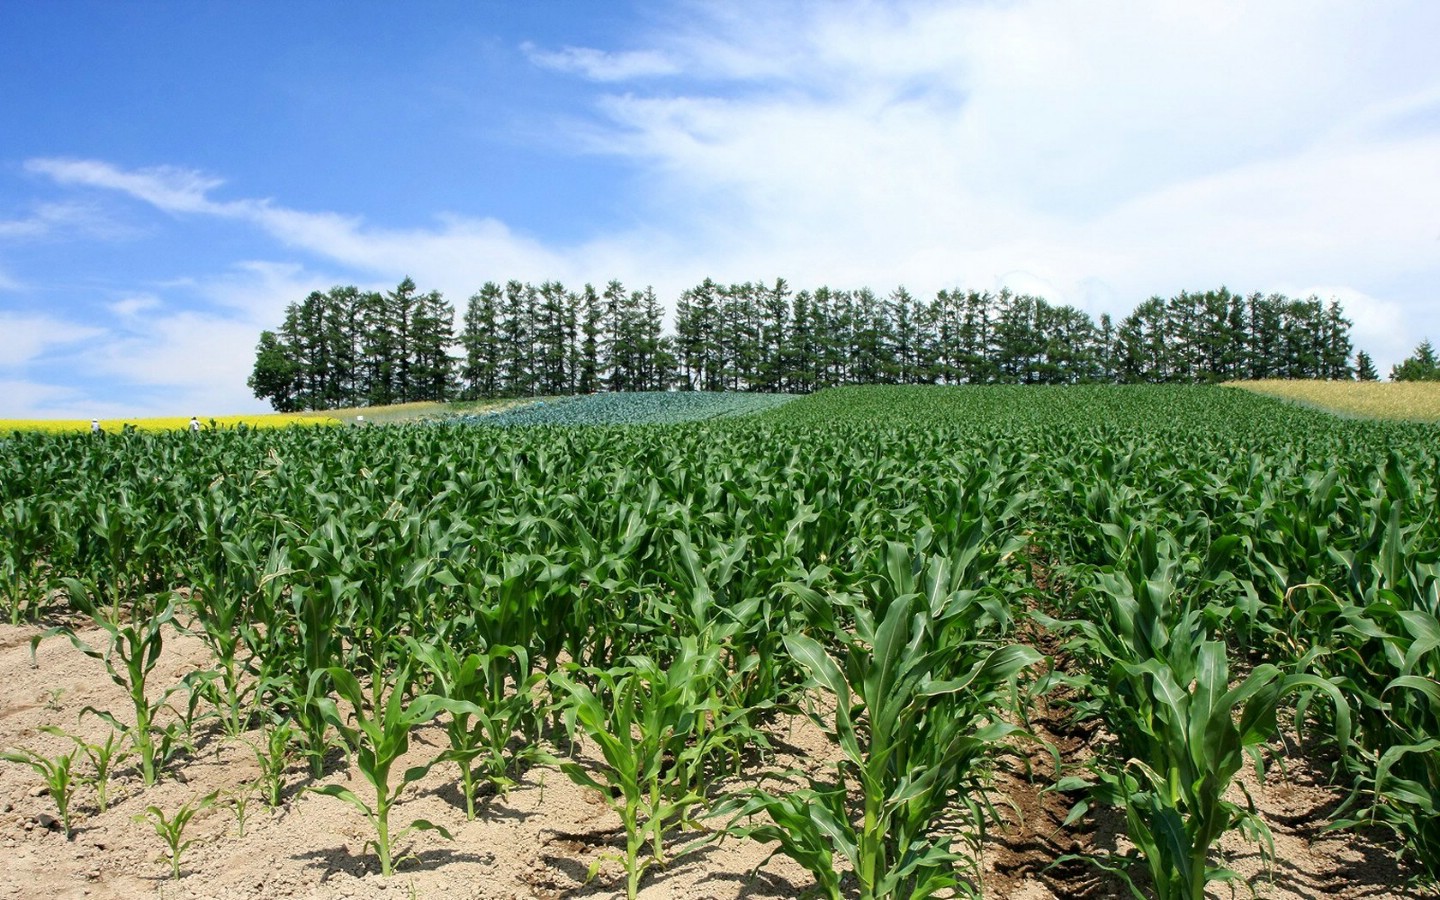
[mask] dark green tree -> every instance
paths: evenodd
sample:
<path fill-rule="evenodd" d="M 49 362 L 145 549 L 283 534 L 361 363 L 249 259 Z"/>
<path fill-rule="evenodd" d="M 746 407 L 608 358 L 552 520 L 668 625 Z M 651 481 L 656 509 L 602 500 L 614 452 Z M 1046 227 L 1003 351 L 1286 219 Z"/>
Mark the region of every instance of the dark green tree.
<path fill-rule="evenodd" d="M 257 398 L 268 400 L 277 412 L 293 412 L 299 409 L 296 394 L 299 365 L 289 354 L 274 331 L 264 330 L 260 336 L 255 364 L 247 383 Z"/>
<path fill-rule="evenodd" d="M 487 282 L 480 290 L 471 296 L 467 302 L 460 339 L 462 358 L 461 378 L 463 385 L 462 396 L 469 399 L 493 398 L 501 394 L 501 360 L 500 309 L 502 290 L 496 282 Z"/>
<path fill-rule="evenodd" d="M 513 397 L 534 395 L 535 391 L 535 343 L 534 339 L 537 293 L 534 287 L 512 279 L 505 286 L 501 332 L 501 370 L 504 395 Z"/>
<path fill-rule="evenodd" d="M 1440 381 L 1440 364 L 1431 341 L 1427 338 L 1421 341 L 1412 355 L 1397 365 L 1393 366 L 1390 377 L 1392 381 Z"/>
<path fill-rule="evenodd" d="M 449 352 L 455 343 L 454 330 L 455 309 L 439 291 L 432 291 L 416 297 L 411 318 L 410 351 L 406 397 L 408 401 L 443 402 L 453 398 L 455 391 L 455 360 Z"/>
<path fill-rule="evenodd" d="M 1355 367 L 1355 376 L 1357 381 L 1378 381 L 1379 376 L 1372 359 L 1369 354 L 1362 350 L 1356 354 Z"/>
<path fill-rule="evenodd" d="M 603 370 L 602 352 L 604 332 L 605 307 L 593 286 L 587 283 L 579 298 L 580 346 L 578 364 L 578 376 L 577 390 L 584 395 L 596 392 L 601 386 L 601 374 Z"/>
<path fill-rule="evenodd" d="M 538 290 L 534 337 L 536 356 L 535 380 L 537 392 L 542 395 L 557 395 L 570 393 L 570 382 L 567 367 L 570 356 L 570 345 L 566 323 L 566 290 L 560 282 L 548 281 L 541 284 Z"/>

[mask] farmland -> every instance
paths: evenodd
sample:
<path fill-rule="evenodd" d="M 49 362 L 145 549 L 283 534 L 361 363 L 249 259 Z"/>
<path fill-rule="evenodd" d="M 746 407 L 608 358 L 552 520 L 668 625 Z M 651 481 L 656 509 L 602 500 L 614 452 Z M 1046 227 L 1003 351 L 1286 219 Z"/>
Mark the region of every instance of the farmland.
<path fill-rule="evenodd" d="M 271 413 L 267 414 L 208 417 L 201 420 L 202 428 L 212 429 L 221 428 L 283 428 L 299 425 L 340 425 L 340 419 L 331 414 L 303 413 Z M 117 433 L 128 429 L 147 432 L 182 431 L 188 428 L 191 418 L 184 416 L 167 417 L 141 417 L 130 419 L 108 418 L 97 420 L 102 430 L 108 433 Z M 13 431 L 57 433 L 89 433 L 92 427 L 91 420 L 43 419 L 0 419 L 0 435 Z"/>
<path fill-rule="evenodd" d="M 519 402 L 506 409 L 458 415 L 452 424 L 480 424 L 497 427 L 518 426 L 566 426 L 656 424 L 676 424 L 749 415 L 780 407 L 795 398 L 789 395 L 753 393 L 683 392 L 629 392 L 569 397 L 529 402 Z"/>
<path fill-rule="evenodd" d="M 1339 414 L 1377 419 L 1423 421 L 1433 422 L 1440 421 L 1440 385 L 1433 381 L 1370 382 L 1297 380 L 1263 380 L 1248 382 L 1235 382 L 1234 386 Z"/>
<path fill-rule="evenodd" d="M 899 897 L 978 893 L 1008 897 L 1225 896 L 1225 880 L 1249 880 L 1267 896 L 1416 896 L 1440 866 L 1440 497 L 1440 428 L 1419 423 L 1352 421 L 1225 387 L 839 388 L 724 419 L 611 427 L 448 425 L 85 435 L 14 434 L 0 457 L 0 587 L 5 613 L 0 670 L 10 686 L 0 728 L 11 761 L 0 766 L 0 832 L 13 858 L 0 889 L 113 896 L 392 896 Z"/>

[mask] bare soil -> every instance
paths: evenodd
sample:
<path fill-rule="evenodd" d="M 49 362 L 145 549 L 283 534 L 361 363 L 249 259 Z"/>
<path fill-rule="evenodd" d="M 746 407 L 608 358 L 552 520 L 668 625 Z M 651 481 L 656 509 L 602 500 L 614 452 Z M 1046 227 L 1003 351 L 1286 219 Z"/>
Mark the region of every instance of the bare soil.
<path fill-rule="evenodd" d="M 362 814 L 340 801 L 307 790 L 306 771 L 292 770 L 286 803 L 272 813 L 255 797 L 248 805 L 243 838 L 231 799 L 259 774 L 250 746 L 207 731 L 158 784 L 146 789 L 130 767 L 112 781 L 110 808 L 99 813 L 92 786 L 76 789 L 74 838 L 66 840 L 54 822 L 56 808 L 33 771 L 16 763 L 0 763 L 0 841 L 7 864 L 0 872 L 0 898 L 245 898 L 488 898 L 623 897 L 623 872 L 609 860 L 622 846 L 618 818 L 594 795 L 574 785 L 554 767 L 533 768 L 507 795 L 486 798 L 474 822 L 466 821 L 453 766 L 439 765 L 404 795 L 393 816 L 398 824 L 422 817 L 449 829 L 454 841 L 426 832 L 407 837 L 397 874 L 384 879 L 366 842 L 371 836 Z M 1324 832 L 1325 818 L 1341 796 L 1293 764 L 1288 778 L 1246 784 L 1275 835 L 1276 863 L 1267 867 L 1258 848 L 1233 838 L 1223 844 L 1226 862 L 1247 876 L 1258 895 L 1277 899 L 1414 897 L 1382 836 Z M 1069 828 L 1062 824 L 1071 800 L 1040 789 L 1052 779 L 1049 753 L 1027 750 L 1031 772 L 997 773 L 994 798 L 1007 823 L 987 836 L 982 885 L 986 898 L 1126 898 L 1125 886 L 1084 861 L 1051 865 L 1065 854 L 1123 848 L 1123 821 L 1094 815 Z M 125 694 L 110 681 L 101 663 L 78 652 L 61 636 L 42 641 L 32 663 L 30 643 L 38 628 L 0 626 L 0 746 L 55 754 L 71 749 L 70 740 L 39 730 L 56 725 L 93 741 L 102 738 L 109 726 L 80 710 L 95 706 L 128 720 Z M 753 842 L 726 838 L 647 876 L 641 897 L 721 900 L 801 897 L 814 883 L 801 867 Z M 183 855 L 181 879 L 172 881 L 163 845 L 149 825 L 135 820 L 151 804 L 170 814 L 187 801 L 218 790 L 222 801 L 197 815 L 184 836 L 197 842 Z M 774 737 L 780 752 L 765 768 L 822 770 L 835 757 L 822 732 L 800 717 L 776 721 Z M 196 640 L 178 636 L 170 641 L 153 678 L 156 686 L 171 686 L 207 662 L 206 649 Z M 422 762 L 444 749 L 444 732 L 434 726 L 417 733 L 407 765 Z M 1085 754 L 1087 737 L 1050 733 L 1043 715 L 1036 725 L 1071 762 Z M 365 796 L 363 783 L 338 754 L 324 783 L 344 783 Z M 1229 888 L 1218 887 L 1212 896 L 1229 897 Z"/>

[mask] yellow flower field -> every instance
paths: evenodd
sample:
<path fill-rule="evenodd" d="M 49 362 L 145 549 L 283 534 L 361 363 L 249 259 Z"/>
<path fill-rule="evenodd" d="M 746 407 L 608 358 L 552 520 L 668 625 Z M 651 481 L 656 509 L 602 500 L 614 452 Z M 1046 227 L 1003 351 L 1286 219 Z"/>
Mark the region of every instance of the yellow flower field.
<path fill-rule="evenodd" d="M 275 413 L 225 416 L 200 418 L 202 429 L 231 428 L 242 426 L 249 428 L 281 428 L 293 425 L 334 426 L 341 424 L 338 419 L 324 415 Z M 35 431 L 51 433 L 74 432 L 88 432 L 91 428 L 91 420 L 0 419 L 0 434 L 15 431 Z M 100 419 L 100 425 L 106 433 L 118 433 L 127 425 L 141 431 L 172 431 L 187 429 L 191 418 L 187 416 L 126 419 Z"/>

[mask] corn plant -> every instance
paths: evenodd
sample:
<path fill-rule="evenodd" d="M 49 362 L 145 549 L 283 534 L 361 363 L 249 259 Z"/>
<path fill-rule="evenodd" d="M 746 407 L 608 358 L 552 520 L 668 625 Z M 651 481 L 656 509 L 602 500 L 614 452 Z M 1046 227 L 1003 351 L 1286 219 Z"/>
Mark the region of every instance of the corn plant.
<path fill-rule="evenodd" d="M 497 646 L 462 655 L 444 638 L 426 645 L 409 637 L 405 646 L 432 675 L 431 693 L 441 698 L 440 707 L 449 713 L 445 726 L 451 745 L 443 758 L 458 765 L 468 821 L 475 819 L 475 799 L 480 787 L 486 783 L 503 792 L 515 783 L 512 775 L 519 766 L 552 761 L 538 746 L 539 715 L 533 691 L 544 679 L 543 673 L 531 672 L 527 652 L 521 647 Z M 509 749 L 519 733 L 524 744 L 516 751 Z"/>
<path fill-rule="evenodd" d="M 246 782 L 226 792 L 229 800 L 229 809 L 235 817 L 237 824 L 237 837 L 244 840 L 250 802 L 256 797 L 256 785 L 252 782 Z"/>
<path fill-rule="evenodd" d="M 966 860 L 950 850 L 950 837 L 938 831 L 941 817 L 957 803 L 974 834 L 981 834 L 992 813 L 982 795 L 982 776 L 1020 729 L 1000 718 L 1017 675 L 1042 657 L 1024 645 L 1001 645 L 981 637 L 975 626 L 985 615 L 975 591 L 952 590 L 944 557 L 911 559 L 903 547 L 892 544 L 885 555 L 895 580 L 881 580 L 883 617 L 878 618 L 862 605 L 855 609 L 856 631 L 839 636 L 840 658 L 833 657 L 819 641 L 800 633 L 785 636 L 785 646 L 816 687 L 833 697 L 833 715 L 812 710 L 809 715 L 835 739 L 843 755 L 831 786 L 812 779 L 808 787 L 782 794 L 753 789 L 739 809 L 740 817 L 767 816 L 769 824 L 738 825 L 737 832 L 761 840 L 779 840 L 778 851 L 809 868 L 827 897 L 841 898 L 841 877 L 833 853 L 846 857 L 862 898 L 924 898 L 950 888 L 974 892 L 974 886 L 956 877 L 955 867 Z M 845 799 L 853 792 L 860 796 L 860 809 L 851 810 Z"/>
<path fill-rule="evenodd" d="M 294 755 L 294 730 L 290 722 L 282 720 L 268 725 L 264 730 L 264 746 L 250 744 L 260 771 L 257 785 L 263 800 L 270 809 L 277 809 L 281 804 L 286 781 L 286 775 Z"/>
<path fill-rule="evenodd" d="M 184 577 L 191 590 L 185 601 L 195 631 L 212 651 L 214 669 L 202 673 L 192 692 L 207 697 L 217 711 L 226 735 L 236 737 L 247 729 L 258 681 L 248 650 L 262 643 L 259 635 L 254 634 L 257 601 L 263 579 L 274 578 L 284 568 L 278 547 L 270 550 L 267 558 L 251 535 L 235 535 L 233 540 L 221 540 L 217 533 L 211 539 L 207 556 L 200 556 L 184 565 Z M 202 503 L 200 518 L 208 531 L 221 532 L 236 525 L 233 512 L 227 519 Z"/>
<path fill-rule="evenodd" d="M 1396 833 L 1431 873 L 1440 867 L 1440 749 L 1440 661 L 1440 619 L 1427 610 L 1430 597 L 1440 598 L 1440 566 L 1415 558 L 1421 554 L 1401 556 L 1391 555 L 1393 566 L 1408 558 L 1413 571 L 1405 573 L 1406 580 L 1413 579 L 1412 599 L 1374 583 L 1368 584 L 1357 602 L 1325 589 L 1319 601 L 1301 601 L 1297 589 L 1294 604 L 1305 627 L 1297 632 L 1296 643 L 1309 645 L 1307 655 L 1339 685 L 1356 711 L 1357 744 L 1346 763 L 1357 788 L 1337 815 L 1337 826 L 1381 825 Z M 1313 594 L 1315 585 L 1302 585 Z"/>
<path fill-rule="evenodd" d="M 76 779 L 73 766 L 77 749 L 72 747 L 70 751 L 49 757 L 25 748 L 0 752 L 0 759 L 28 766 L 40 776 L 49 794 L 56 805 L 65 838 L 69 840 L 72 836 L 71 815 L 71 806 Z M 46 728 L 49 733 L 64 734 L 57 729 Z"/>
<path fill-rule="evenodd" d="M 156 724 L 156 716 L 166 705 L 167 692 L 157 696 L 149 681 L 163 649 L 165 630 L 173 625 L 177 601 L 172 597 L 157 611 L 140 602 L 126 614 L 119 606 L 107 606 L 94 601 L 91 588 L 73 578 L 64 578 L 64 583 L 73 603 L 88 612 L 108 637 L 108 645 L 103 650 L 92 647 L 69 628 L 52 629 L 32 639 L 32 651 L 44 637 L 59 633 L 66 635 L 74 646 L 86 655 L 103 663 L 113 682 L 128 693 L 133 711 L 134 725 L 127 725 L 111 712 L 86 708 L 129 736 L 132 746 L 140 759 L 142 777 L 146 786 L 154 784 L 160 767 L 168 759 L 179 730 L 174 726 L 162 728 Z"/>
<path fill-rule="evenodd" d="M 374 791 L 374 802 L 368 802 L 348 788 L 334 784 L 311 788 L 316 792 L 342 800 L 360 811 L 375 830 L 376 838 L 365 846 L 374 846 L 383 876 L 391 876 L 395 862 L 394 854 L 398 842 L 413 831 L 432 830 L 451 840 L 450 832 L 424 819 L 416 819 L 393 835 L 390 828 L 390 814 L 397 799 L 407 786 L 422 778 L 439 759 L 405 770 L 397 785 L 391 782 L 391 767 L 408 751 L 411 729 L 435 719 L 441 707 L 434 695 L 421 695 L 407 701 L 406 694 L 411 685 L 409 668 L 403 666 L 389 681 L 375 683 L 371 696 L 367 696 L 349 670 L 335 667 L 315 676 L 325 676 L 350 708 L 353 725 L 342 716 L 335 701 L 328 696 L 320 699 L 318 704 L 329 723 L 353 753 L 361 775 Z"/>
<path fill-rule="evenodd" d="M 201 797 L 193 797 L 181 805 L 170 817 L 159 806 L 149 805 L 143 813 L 134 817 L 135 822 L 147 822 L 166 845 L 172 880 L 178 880 L 181 876 L 181 862 L 183 854 L 196 843 L 196 839 L 185 840 L 184 834 L 190 823 L 197 814 L 213 805 L 219 795 L 217 791 Z"/>
<path fill-rule="evenodd" d="M 96 787 L 97 804 L 100 812 L 105 812 L 108 807 L 110 780 L 119 765 L 123 763 L 130 755 L 130 750 L 124 747 L 125 734 L 121 731 L 112 727 L 106 733 L 104 741 L 92 743 L 76 735 L 69 735 L 78 749 L 88 760 L 92 774 L 85 779 Z"/>
<path fill-rule="evenodd" d="M 10 624 L 16 625 L 36 617 L 44 600 L 47 586 L 40 565 L 44 552 L 44 542 L 48 529 L 36 510 L 39 505 L 34 498 L 16 498 L 0 506 L 0 607 L 8 616 Z"/>
<path fill-rule="evenodd" d="M 597 746 L 603 759 L 592 770 L 572 761 L 561 762 L 561 770 L 578 785 L 596 791 L 619 816 L 627 841 L 620 859 L 626 874 L 626 895 L 633 900 L 645 871 L 668 863 L 664 840 L 673 830 L 695 825 L 694 811 L 706 802 L 706 768 L 715 758 L 728 756 L 735 745 L 748 743 L 756 732 L 748 724 L 748 710 L 724 707 L 713 684 L 726 676 L 715 652 L 699 653 L 693 639 L 686 639 L 676 657 L 665 666 L 644 656 L 628 657 L 625 665 L 606 670 L 574 666 L 554 672 L 549 679 L 573 740 L 583 735 Z M 594 680 L 594 690 L 580 679 Z M 591 869 L 592 877 L 603 859 Z"/>
<path fill-rule="evenodd" d="M 327 735 L 327 720 L 323 704 L 327 685 L 326 674 L 343 660 L 343 621 L 355 584 L 338 575 L 327 575 L 317 584 L 294 584 L 291 590 L 288 607 L 283 611 L 292 618 L 276 629 L 276 640 L 267 653 L 267 660 L 261 666 L 263 680 L 274 687 L 303 741 L 313 778 L 324 777 L 324 754 L 330 745 Z"/>
<path fill-rule="evenodd" d="M 1224 798 L 1248 755 L 1260 767 L 1260 748 L 1278 735 L 1277 708 L 1286 694 L 1299 693 L 1308 707 L 1310 698 L 1321 694 L 1333 702 L 1339 747 L 1349 746 L 1350 710 L 1336 685 L 1309 673 L 1286 673 L 1271 663 L 1257 666 L 1232 688 L 1225 644 L 1209 638 L 1204 611 L 1196 608 L 1176 589 L 1183 567 L 1171 541 L 1147 528 L 1134 537 L 1133 551 L 1122 567 L 1100 571 L 1087 594 L 1096 605 L 1093 615 L 1072 624 L 1080 637 L 1071 645 L 1096 673 L 1087 684 L 1091 708 L 1117 737 L 1117 751 L 1095 766 L 1095 781 L 1076 776 L 1062 780 L 1058 787 L 1090 792 L 1072 811 L 1071 820 L 1083 815 L 1092 799 L 1124 808 L 1128 834 L 1146 868 L 1157 900 L 1202 900 L 1208 883 L 1240 880 L 1236 871 L 1210 861 L 1215 843 L 1225 834 L 1236 829 L 1269 848 L 1270 833 L 1254 811 Z M 1134 861 L 1118 858 L 1098 861 L 1130 880 L 1124 868 Z M 1132 881 L 1128 882 L 1137 897 L 1145 896 Z"/>

